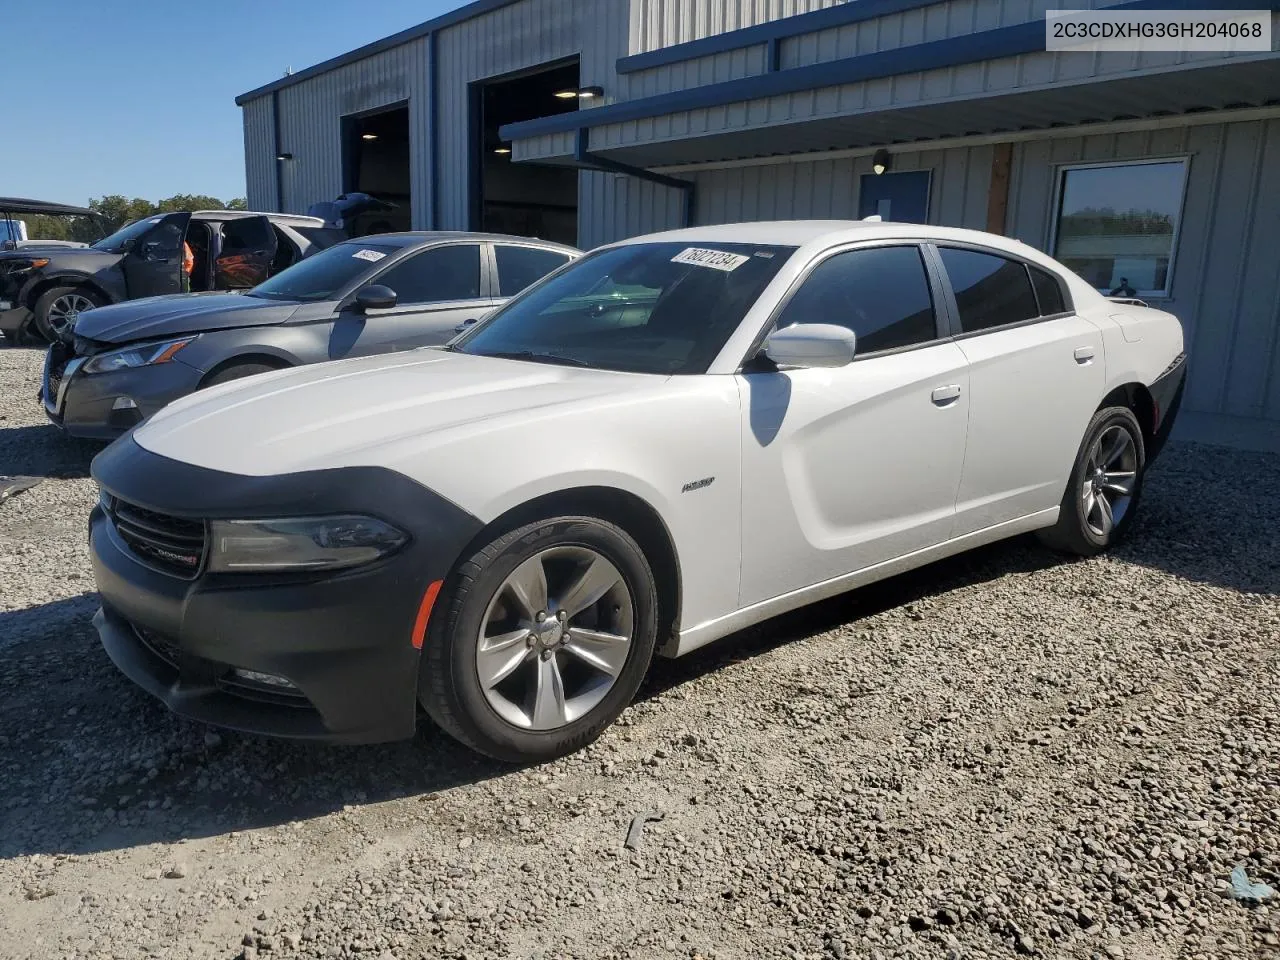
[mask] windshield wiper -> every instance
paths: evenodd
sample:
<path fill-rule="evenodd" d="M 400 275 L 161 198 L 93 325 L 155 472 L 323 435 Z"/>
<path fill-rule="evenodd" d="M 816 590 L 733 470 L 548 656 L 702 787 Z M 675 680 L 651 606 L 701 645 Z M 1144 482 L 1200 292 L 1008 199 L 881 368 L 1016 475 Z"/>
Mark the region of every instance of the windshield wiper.
<path fill-rule="evenodd" d="M 507 351 L 488 353 L 479 355 L 496 358 L 568 365 L 579 367 L 591 367 L 589 363 L 580 359 L 547 353 L 522 350 L 520 351 Z"/>

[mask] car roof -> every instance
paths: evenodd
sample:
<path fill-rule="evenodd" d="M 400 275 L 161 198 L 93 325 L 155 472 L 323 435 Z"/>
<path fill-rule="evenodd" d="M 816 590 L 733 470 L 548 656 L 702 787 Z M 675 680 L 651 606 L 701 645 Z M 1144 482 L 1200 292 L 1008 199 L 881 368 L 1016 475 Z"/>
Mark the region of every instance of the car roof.
<path fill-rule="evenodd" d="M 324 221 L 320 218 L 303 215 L 267 212 L 232 210 L 198 210 L 191 213 L 192 219 L 205 220 L 218 220 L 222 221 L 252 217 L 264 216 L 273 221 L 289 225 L 313 227 L 324 227 Z"/>
<path fill-rule="evenodd" d="M 519 243 L 574 254 L 582 253 L 576 248 L 555 242 L 529 237 L 478 232 L 454 231 L 407 231 L 399 232 L 372 234 L 344 241 L 344 243 L 384 244 L 403 247 L 412 245 L 451 241 L 486 241 L 506 243 Z"/>
<path fill-rule="evenodd" d="M 973 230 L 923 224 L 880 221 L 816 220 L 796 220 L 792 221 L 764 221 L 685 228 L 621 240 L 619 245 L 649 242 L 725 243 L 729 242 L 807 247 L 828 247 L 847 242 L 897 238 L 926 239 L 974 243 L 1036 259 L 1042 259 L 1032 248 L 1015 239 Z"/>

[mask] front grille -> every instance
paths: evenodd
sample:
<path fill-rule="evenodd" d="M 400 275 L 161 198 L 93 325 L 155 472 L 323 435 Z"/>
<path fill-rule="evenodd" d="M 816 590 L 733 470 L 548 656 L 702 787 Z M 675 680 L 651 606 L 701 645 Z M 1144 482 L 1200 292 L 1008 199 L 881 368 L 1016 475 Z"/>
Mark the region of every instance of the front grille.
<path fill-rule="evenodd" d="M 175 517 L 146 509 L 117 498 L 112 498 L 109 514 L 121 541 L 137 556 L 152 567 L 176 576 L 191 579 L 198 574 L 205 551 L 206 539 L 205 525 L 202 521 Z"/>
<path fill-rule="evenodd" d="M 62 378 L 66 367 L 71 358 L 70 354 L 62 344 L 56 343 L 50 347 L 46 365 L 45 399 L 51 404 L 56 403 Z"/>
<path fill-rule="evenodd" d="M 175 669 L 179 667 L 180 652 L 178 647 L 167 638 L 149 629 L 133 624 L 133 628 L 136 636 L 151 652 Z"/>

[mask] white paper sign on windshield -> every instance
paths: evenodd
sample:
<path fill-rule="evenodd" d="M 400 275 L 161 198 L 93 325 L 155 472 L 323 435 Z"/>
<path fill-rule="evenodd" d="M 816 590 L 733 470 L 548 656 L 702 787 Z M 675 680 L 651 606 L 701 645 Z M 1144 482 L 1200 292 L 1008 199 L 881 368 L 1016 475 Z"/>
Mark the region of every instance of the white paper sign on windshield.
<path fill-rule="evenodd" d="M 749 260 L 748 256 L 740 255 L 712 249 L 698 248 L 687 248 L 672 258 L 672 262 L 692 264 L 726 272 L 731 272 Z"/>
<path fill-rule="evenodd" d="M 361 259 L 371 262 L 377 262 L 384 258 L 386 254 L 382 252 L 368 249 L 362 249 L 352 254 L 353 258 Z"/>

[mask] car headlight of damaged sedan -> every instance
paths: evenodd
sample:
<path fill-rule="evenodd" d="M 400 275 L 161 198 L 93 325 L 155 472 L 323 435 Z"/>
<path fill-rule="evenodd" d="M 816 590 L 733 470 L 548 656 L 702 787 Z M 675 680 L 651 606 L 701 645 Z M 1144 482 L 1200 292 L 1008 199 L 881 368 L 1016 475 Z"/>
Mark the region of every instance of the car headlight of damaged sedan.
<path fill-rule="evenodd" d="M 409 539 L 406 533 L 377 518 L 358 515 L 335 515 L 331 516 L 253 520 L 214 520 L 210 522 L 211 544 L 209 570 L 217 572 L 235 572 L 345 569 L 371 562 L 398 549 Z"/>
<path fill-rule="evenodd" d="M 140 345 L 95 355 L 86 363 L 82 369 L 85 374 L 97 374 L 164 363 L 173 360 L 180 351 L 194 341 L 196 336 L 156 343 Z"/>

